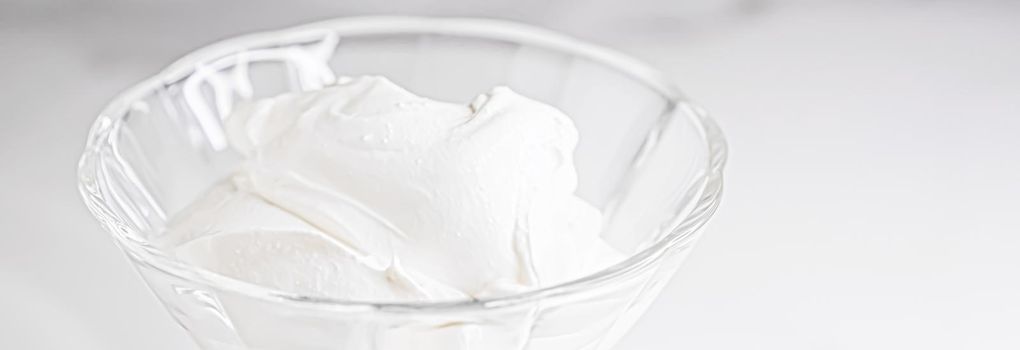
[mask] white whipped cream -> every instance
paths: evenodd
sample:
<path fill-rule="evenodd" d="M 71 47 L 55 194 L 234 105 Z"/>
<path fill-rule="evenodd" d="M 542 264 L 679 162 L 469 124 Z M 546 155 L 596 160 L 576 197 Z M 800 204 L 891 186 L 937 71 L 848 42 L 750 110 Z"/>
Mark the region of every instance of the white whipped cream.
<path fill-rule="evenodd" d="M 556 284 L 587 275 L 623 258 L 600 238 L 601 212 L 575 195 L 577 180 L 572 156 L 579 134 L 569 118 L 557 109 L 522 96 L 504 87 L 496 87 L 467 106 L 421 98 L 380 77 L 342 78 L 338 84 L 315 91 L 285 94 L 236 107 L 224 125 L 229 143 L 247 159 L 235 175 L 205 195 L 169 226 L 179 241 L 174 251 L 180 258 L 224 275 L 281 290 L 301 294 L 371 301 L 430 301 L 499 296 Z"/>

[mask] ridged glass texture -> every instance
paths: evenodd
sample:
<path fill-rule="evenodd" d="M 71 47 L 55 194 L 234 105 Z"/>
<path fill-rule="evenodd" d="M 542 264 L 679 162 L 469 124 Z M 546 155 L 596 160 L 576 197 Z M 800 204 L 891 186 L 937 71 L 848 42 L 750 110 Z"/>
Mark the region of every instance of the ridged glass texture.
<path fill-rule="evenodd" d="M 719 204 L 726 147 L 715 124 L 687 100 L 661 74 L 626 56 L 543 30 L 511 23 L 469 19 L 378 18 L 341 19 L 231 39 L 196 51 L 115 98 L 95 121 L 80 163 L 79 186 L 87 206 L 123 250 L 162 303 L 203 349 L 320 350 L 486 349 L 570 350 L 611 348 L 645 310 L 691 250 L 701 228 Z M 293 295 L 237 281 L 177 261 L 149 244 L 172 216 L 229 172 L 239 159 L 224 143 L 220 121 L 237 101 L 270 96 L 288 91 L 318 89 L 340 76 L 383 75 L 411 91 L 435 99 L 464 102 L 496 85 L 507 85 L 522 94 L 556 106 L 573 118 L 581 134 L 576 156 L 580 195 L 602 209 L 607 217 L 604 238 L 630 258 L 606 270 L 567 283 L 517 295 L 452 303 L 374 303 Z"/>

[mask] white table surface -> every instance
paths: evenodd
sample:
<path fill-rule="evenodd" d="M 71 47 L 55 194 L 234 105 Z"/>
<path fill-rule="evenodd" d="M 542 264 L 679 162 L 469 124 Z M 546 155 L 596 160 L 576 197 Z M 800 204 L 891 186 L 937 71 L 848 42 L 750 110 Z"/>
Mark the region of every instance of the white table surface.
<path fill-rule="evenodd" d="M 275 7 L 268 2 L 42 1 L 0 1 L 0 194 L 0 349 L 194 349 L 80 203 L 75 188 L 74 167 L 92 117 L 113 94 L 184 53 L 214 40 L 245 32 L 358 13 L 406 13 L 498 16 L 532 22 L 627 51 L 673 74 L 689 95 L 713 112 L 725 130 L 732 148 L 723 205 L 696 251 L 619 349 L 1020 349 L 1020 1 L 725 1 L 693 4 L 665 1 L 492 2 L 482 7 L 468 1 L 443 2 L 403 1 L 374 5 L 335 4 L 328 0 Z"/>

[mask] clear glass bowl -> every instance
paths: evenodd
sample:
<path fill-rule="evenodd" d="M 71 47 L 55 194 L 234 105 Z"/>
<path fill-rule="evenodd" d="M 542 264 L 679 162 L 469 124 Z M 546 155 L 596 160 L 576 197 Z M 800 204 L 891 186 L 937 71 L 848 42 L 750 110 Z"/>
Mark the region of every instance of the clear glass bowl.
<path fill-rule="evenodd" d="M 203 349 L 303 350 L 308 349 L 488 349 L 610 349 L 645 310 L 690 251 L 700 229 L 718 206 L 726 148 L 717 126 L 681 95 L 661 73 L 618 53 L 525 25 L 487 20 L 372 17 L 340 19 L 230 39 L 189 54 L 160 73 L 123 92 L 108 105 L 92 127 L 79 167 L 80 190 L 89 209 L 111 235 L 169 311 Z M 442 100 L 464 102 L 496 85 L 506 85 L 520 93 L 558 107 L 573 118 L 581 134 L 576 156 L 580 195 L 602 209 L 606 217 L 604 238 L 630 258 L 600 272 L 564 284 L 492 299 L 439 303 L 375 303 L 294 295 L 235 280 L 177 261 L 152 245 L 168 219 L 231 171 L 239 159 L 225 144 L 220 123 L 236 101 L 270 96 L 289 91 L 318 89 L 341 76 L 382 75 L 418 94 Z"/>

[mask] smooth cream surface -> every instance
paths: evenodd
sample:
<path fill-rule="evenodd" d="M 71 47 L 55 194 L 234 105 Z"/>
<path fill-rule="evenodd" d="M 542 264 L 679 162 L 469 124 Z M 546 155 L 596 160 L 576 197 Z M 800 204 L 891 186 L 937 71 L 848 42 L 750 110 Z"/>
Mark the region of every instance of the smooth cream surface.
<path fill-rule="evenodd" d="M 238 172 L 194 203 L 171 223 L 170 230 L 180 239 L 173 251 L 182 259 L 231 277 L 293 293 L 370 301 L 430 301 L 499 296 L 561 283 L 592 273 L 623 258 L 600 238 L 601 212 L 574 194 L 577 184 L 573 155 L 579 134 L 570 119 L 557 109 L 498 86 L 466 106 L 418 97 L 382 77 L 347 78 L 322 90 L 285 94 L 237 106 L 224 123 L 229 144 L 246 158 Z"/>

